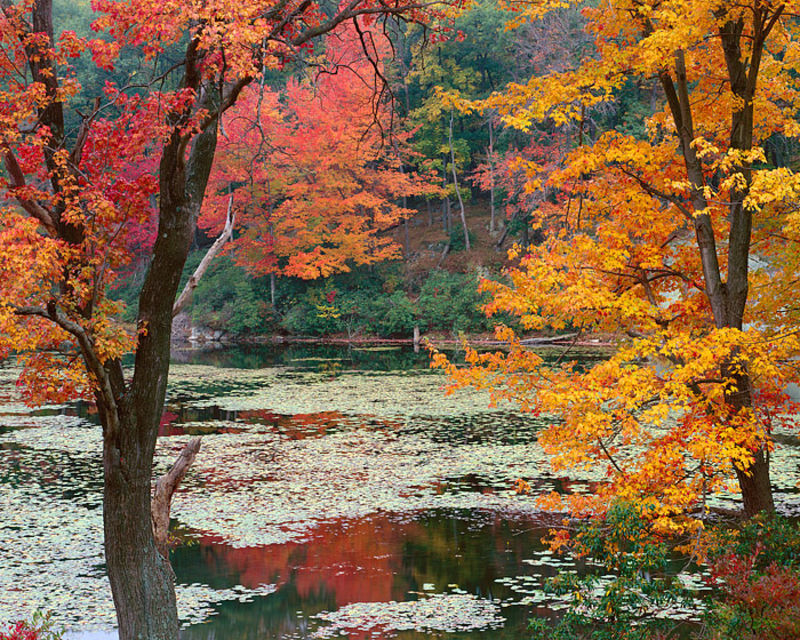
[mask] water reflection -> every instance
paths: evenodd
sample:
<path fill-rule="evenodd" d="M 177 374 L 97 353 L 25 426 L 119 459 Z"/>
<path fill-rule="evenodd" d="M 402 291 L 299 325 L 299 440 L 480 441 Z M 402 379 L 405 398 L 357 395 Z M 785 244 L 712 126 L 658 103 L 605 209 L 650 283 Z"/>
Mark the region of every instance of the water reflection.
<path fill-rule="evenodd" d="M 496 580 L 507 576 L 528 573 L 533 569 L 523 561 L 540 545 L 541 524 L 531 519 L 505 519 L 495 514 L 431 511 L 409 516 L 380 514 L 354 521 L 342 520 L 321 525 L 309 542 L 236 549 L 207 536 L 183 533 L 193 544 L 175 549 L 171 557 L 179 582 L 213 581 L 210 586 L 223 589 L 239 583 L 252 589 L 265 582 L 278 584 L 277 592 L 248 604 L 229 602 L 219 604 L 218 614 L 205 623 L 187 628 L 181 638 L 195 640 L 217 638 L 241 639 L 302 637 L 320 624 L 313 616 L 324 611 L 332 611 L 353 603 L 413 600 L 428 592 L 444 593 L 460 590 L 499 602 L 507 601 L 514 595 Z M 516 605 L 502 607 L 502 614 L 508 621 L 503 630 L 492 631 L 492 638 L 521 638 L 531 609 Z M 376 637 L 371 630 L 350 630 L 350 638 Z M 404 638 L 432 637 L 430 633 L 401 633 Z M 481 637 L 470 632 L 469 637 Z"/>
<path fill-rule="evenodd" d="M 330 370 L 335 373 L 336 368 L 381 371 L 425 369 L 430 365 L 427 352 L 414 353 L 413 349 L 398 346 L 360 347 L 354 345 L 293 343 L 287 344 L 205 345 L 201 348 L 172 348 L 172 362 L 183 364 L 200 364 L 226 368 L 255 369 L 267 366 L 285 366 L 303 370 Z"/>

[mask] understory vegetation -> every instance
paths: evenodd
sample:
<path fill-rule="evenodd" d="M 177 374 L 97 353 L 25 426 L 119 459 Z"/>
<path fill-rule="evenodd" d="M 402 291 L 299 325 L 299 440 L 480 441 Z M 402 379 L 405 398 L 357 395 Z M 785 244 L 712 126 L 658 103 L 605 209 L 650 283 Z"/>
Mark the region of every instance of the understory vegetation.
<path fill-rule="evenodd" d="M 603 521 L 579 526 L 568 544 L 572 554 L 586 559 L 589 570 L 581 574 L 565 572 L 547 582 L 544 591 L 568 598 L 570 603 L 565 613 L 556 620 L 536 619 L 531 622 L 532 637 L 559 640 L 661 640 L 687 638 L 698 640 L 786 640 L 800 637 L 800 535 L 795 522 L 782 517 L 764 515 L 744 523 L 721 523 L 710 525 L 699 548 L 700 539 L 666 538 L 653 532 L 646 509 L 634 503 L 619 502 L 612 505 Z M 687 584 L 684 570 L 693 566 L 701 579 Z"/>
<path fill-rule="evenodd" d="M 249 337 L 263 335 L 325 336 L 403 338 L 412 337 L 415 325 L 423 332 L 436 332 L 456 336 L 462 333 L 480 333 L 490 331 L 494 325 L 481 310 L 489 297 L 478 290 L 482 272 L 475 270 L 465 273 L 436 269 L 419 277 L 410 290 L 405 286 L 402 263 L 393 263 L 357 268 L 351 272 L 311 281 L 284 277 L 276 278 L 273 306 L 269 276 L 254 277 L 227 256 L 220 256 L 211 266 L 194 292 L 190 315 L 193 325 L 225 332 L 230 337 Z M 134 275 L 114 294 L 128 303 L 123 318 L 132 322 L 136 313 L 135 298 L 140 284 Z M 185 279 L 193 271 L 204 253 L 199 250 L 188 257 Z"/>

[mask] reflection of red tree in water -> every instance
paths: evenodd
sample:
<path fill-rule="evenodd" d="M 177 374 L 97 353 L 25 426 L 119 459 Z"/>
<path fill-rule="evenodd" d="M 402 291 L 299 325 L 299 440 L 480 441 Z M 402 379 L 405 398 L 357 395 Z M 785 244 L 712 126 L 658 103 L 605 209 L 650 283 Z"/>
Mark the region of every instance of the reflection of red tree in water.
<path fill-rule="evenodd" d="M 385 515 L 368 519 L 353 521 L 339 521 L 321 525 L 310 542 L 237 549 L 220 543 L 218 537 L 206 536 L 201 538 L 203 560 L 216 573 L 222 569 L 230 575 L 238 575 L 238 581 L 244 586 L 255 589 L 259 584 L 274 583 L 280 585 L 291 582 L 302 599 L 325 593 L 334 597 L 337 608 L 355 602 L 384 601 L 406 599 L 405 586 L 396 580 L 396 574 L 402 572 L 403 546 L 407 539 L 424 535 L 422 526 L 418 523 L 398 524 Z"/>
<path fill-rule="evenodd" d="M 181 435 L 184 433 L 183 428 L 179 425 L 172 425 L 178 418 L 178 414 L 175 413 L 168 410 L 165 410 L 162 415 L 159 426 L 158 436 L 168 436 Z"/>
<path fill-rule="evenodd" d="M 240 412 L 239 416 L 244 422 L 273 425 L 282 434 L 293 441 L 313 437 L 320 437 L 326 435 L 329 430 L 334 430 L 339 427 L 344 417 L 340 412 L 336 411 L 288 415 L 275 414 L 267 410 L 251 410 Z"/>

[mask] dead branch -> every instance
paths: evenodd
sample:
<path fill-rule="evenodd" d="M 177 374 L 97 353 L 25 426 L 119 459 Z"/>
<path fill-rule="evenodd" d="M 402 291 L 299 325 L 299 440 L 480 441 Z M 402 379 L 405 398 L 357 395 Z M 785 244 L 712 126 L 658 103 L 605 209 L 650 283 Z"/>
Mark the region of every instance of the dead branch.
<path fill-rule="evenodd" d="M 193 462 L 200 448 L 201 440 L 198 436 L 191 439 L 183 449 L 169 471 L 157 480 L 151 504 L 151 516 L 154 539 L 159 552 L 167 561 L 169 556 L 168 536 L 171 502 L 174 493 L 183 479 L 188 469 Z"/>

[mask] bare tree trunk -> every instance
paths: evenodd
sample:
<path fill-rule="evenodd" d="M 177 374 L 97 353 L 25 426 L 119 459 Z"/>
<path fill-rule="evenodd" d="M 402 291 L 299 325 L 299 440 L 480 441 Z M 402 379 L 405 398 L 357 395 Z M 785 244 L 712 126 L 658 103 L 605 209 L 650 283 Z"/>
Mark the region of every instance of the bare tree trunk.
<path fill-rule="evenodd" d="M 495 190 L 494 152 L 494 140 L 493 121 L 490 117 L 489 122 L 489 141 L 488 156 L 490 179 L 490 233 L 494 233 L 496 226 Z"/>
<path fill-rule="evenodd" d="M 151 515 L 154 539 L 158 552 L 168 561 L 169 559 L 169 546 L 168 541 L 171 501 L 174 494 L 194 460 L 201 446 L 201 440 L 198 436 L 188 442 L 169 471 L 157 480 L 151 503 Z"/>
<path fill-rule="evenodd" d="M 442 187 L 445 192 L 444 196 L 441 202 L 441 212 L 443 229 L 447 235 L 450 231 L 449 218 L 449 208 L 450 206 L 449 197 L 446 193 L 447 185 L 447 176 L 446 165 L 447 163 L 446 158 L 443 158 L 443 164 Z"/>
<path fill-rule="evenodd" d="M 406 216 L 403 221 L 404 237 L 404 255 L 407 260 L 410 253 L 409 218 Z M 407 210 L 407 196 L 403 195 L 402 198 L 402 208 Z M 399 164 L 399 168 L 401 175 L 406 175 L 402 161 Z M 398 152 L 397 146 L 395 144 L 395 151 Z"/>
<path fill-rule="evenodd" d="M 453 125 L 454 115 L 452 109 L 450 113 L 449 130 L 448 128 L 449 136 L 448 138 L 450 150 L 452 174 L 456 193 L 460 209 L 460 215 L 463 228 L 465 244 L 465 250 L 468 251 L 471 249 L 469 238 L 469 232 L 467 226 L 465 215 L 465 210 L 457 178 L 456 166 L 453 143 Z"/>
<path fill-rule="evenodd" d="M 222 249 L 224 245 L 232 236 L 235 219 L 235 215 L 232 211 L 233 195 L 231 194 L 229 198 L 225 227 L 202 259 L 195 271 L 189 279 L 180 295 L 173 306 L 173 318 L 182 311 L 191 299 L 194 290 L 212 262 Z"/>

